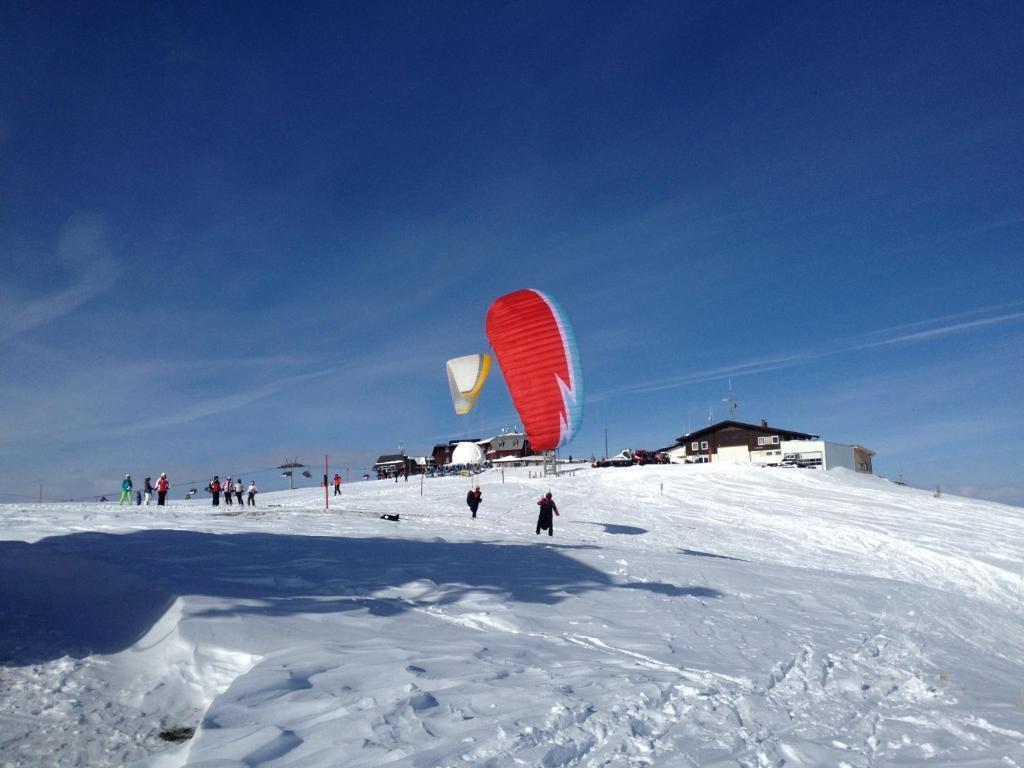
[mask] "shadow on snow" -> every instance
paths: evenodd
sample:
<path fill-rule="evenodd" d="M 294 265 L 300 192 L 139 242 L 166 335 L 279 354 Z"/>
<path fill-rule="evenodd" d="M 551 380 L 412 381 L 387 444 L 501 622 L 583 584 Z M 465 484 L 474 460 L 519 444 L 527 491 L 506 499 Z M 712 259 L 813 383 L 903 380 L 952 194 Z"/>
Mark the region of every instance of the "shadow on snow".
<path fill-rule="evenodd" d="M 553 605 L 578 594 L 624 588 L 666 596 L 720 597 L 722 593 L 702 587 L 682 587 L 661 583 L 616 583 L 611 577 L 565 554 L 570 547 L 369 538 L 322 537 L 257 533 L 215 534 L 185 531 L 155 530 L 118 534 L 88 532 L 48 538 L 33 544 L 15 541 L 0 542 L 0 666 L 16 666 L 68 656 L 115 653 L 127 649 L 147 633 L 180 595 L 196 595 L 247 601 L 244 605 L 220 607 L 189 615 L 257 614 L 274 616 L 361 611 L 373 616 L 394 616 L 427 604 L 455 604 L 469 594 L 489 594 L 500 600 Z M 374 596 L 416 582 L 422 583 L 425 603 L 400 596 Z"/>
<path fill-rule="evenodd" d="M 712 558 L 741 562 L 749 562 L 740 558 L 739 558 L 701 551 L 688 549 L 680 549 L 679 554 L 688 556 Z"/>
<path fill-rule="evenodd" d="M 597 522 L 575 521 L 571 521 L 571 524 L 590 525 L 602 526 L 606 533 L 621 535 L 642 535 L 648 533 L 648 530 L 640 527 L 617 524 L 613 524 Z"/>

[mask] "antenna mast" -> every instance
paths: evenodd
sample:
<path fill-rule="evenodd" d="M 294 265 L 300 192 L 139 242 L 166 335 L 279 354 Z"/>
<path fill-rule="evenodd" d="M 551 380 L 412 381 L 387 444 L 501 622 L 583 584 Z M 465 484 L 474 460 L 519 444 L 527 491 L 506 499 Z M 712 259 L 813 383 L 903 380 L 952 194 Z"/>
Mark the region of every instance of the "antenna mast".
<path fill-rule="evenodd" d="M 722 402 L 727 404 L 730 420 L 734 420 L 736 409 L 737 411 L 738 406 L 732 389 L 731 378 L 728 381 L 728 390 L 725 397 L 722 398 Z"/>

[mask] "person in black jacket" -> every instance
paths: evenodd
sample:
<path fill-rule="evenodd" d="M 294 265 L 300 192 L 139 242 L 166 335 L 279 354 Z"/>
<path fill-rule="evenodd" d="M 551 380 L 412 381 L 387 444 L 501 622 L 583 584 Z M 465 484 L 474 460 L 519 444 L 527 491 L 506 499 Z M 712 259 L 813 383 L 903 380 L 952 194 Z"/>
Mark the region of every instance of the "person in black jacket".
<path fill-rule="evenodd" d="M 553 536 L 553 517 L 552 513 L 558 517 L 559 513 L 556 504 L 553 499 L 550 491 L 543 498 L 537 501 L 540 508 L 537 524 L 536 533 L 539 535 L 542 529 L 548 530 L 549 536 Z"/>
<path fill-rule="evenodd" d="M 144 488 L 145 493 L 144 504 L 148 506 L 152 496 L 154 489 L 150 477 L 145 477 Z"/>
<path fill-rule="evenodd" d="M 482 499 L 482 496 L 479 485 L 475 489 L 468 492 L 466 502 L 472 512 L 472 518 L 477 518 L 477 511 Z"/>

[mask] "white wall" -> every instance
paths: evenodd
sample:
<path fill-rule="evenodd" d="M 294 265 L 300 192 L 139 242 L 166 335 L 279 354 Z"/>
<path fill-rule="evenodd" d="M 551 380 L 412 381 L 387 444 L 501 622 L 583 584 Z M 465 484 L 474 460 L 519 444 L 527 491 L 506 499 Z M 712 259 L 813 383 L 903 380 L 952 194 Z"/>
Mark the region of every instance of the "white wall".
<path fill-rule="evenodd" d="M 856 470 L 853 446 L 820 440 L 796 440 L 782 442 L 782 449 L 783 455 L 792 453 L 801 455 L 806 458 L 820 457 L 822 461 L 822 469 L 828 470 L 840 467 L 845 467 L 852 470 Z"/>
<path fill-rule="evenodd" d="M 665 452 L 669 455 L 671 463 L 685 463 L 686 455 L 686 446 L 678 445 Z"/>
<path fill-rule="evenodd" d="M 750 450 L 745 446 L 729 446 L 727 447 L 718 447 L 713 460 L 724 463 L 750 463 Z"/>
<path fill-rule="evenodd" d="M 838 467 L 845 467 L 853 471 L 856 469 L 853 446 L 842 444 L 825 442 L 825 469 L 834 469 Z"/>

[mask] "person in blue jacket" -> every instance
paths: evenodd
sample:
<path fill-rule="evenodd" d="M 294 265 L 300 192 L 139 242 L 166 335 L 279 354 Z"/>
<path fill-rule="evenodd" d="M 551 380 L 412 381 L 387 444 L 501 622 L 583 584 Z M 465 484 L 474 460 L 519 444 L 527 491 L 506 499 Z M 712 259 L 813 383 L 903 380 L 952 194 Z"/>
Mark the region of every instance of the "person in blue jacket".
<path fill-rule="evenodd" d="M 127 501 L 131 502 L 131 493 L 133 486 L 130 474 L 126 474 L 121 485 L 121 494 L 119 502 L 119 506 L 123 505 L 127 499 Z"/>

